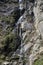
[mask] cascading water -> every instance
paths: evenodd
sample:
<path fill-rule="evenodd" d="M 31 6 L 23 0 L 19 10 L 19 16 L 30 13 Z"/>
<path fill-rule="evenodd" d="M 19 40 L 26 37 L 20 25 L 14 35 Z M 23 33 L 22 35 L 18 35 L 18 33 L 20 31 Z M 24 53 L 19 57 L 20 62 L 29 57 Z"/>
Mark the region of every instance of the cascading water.
<path fill-rule="evenodd" d="M 23 10 L 23 0 L 19 0 L 19 9 L 22 10 Z"/>
<path fill-rule="evenodd" d="M 31 17 L 34 17 L 35 16 L 35 23 L 38 23 L 39 21 L 38 17 L 39 17 L 39 15 L 37 15 L 37 12 L 39 14 L 38 8 L 39 8 L 39 6 L 37 6 L 37 4 L 33 6 L 33 2 L 34 0 L 33 1 L 31 0 L 28 3 L 27 5 L 29 6 L 28 9 L 26 8 L 26 9 L 23 15 L 22 14 L 21 12 L 24 8 L 23 0 L 19 0 L 19 9 L 20 9 L 20 14 L 21 15 L 16 24 L 16 27 L 17 27 L 17 32 L 20 37 L 21 40 L 20 45 L 17 50 L 13 53 L 13 55 L 12 55 L 14 57 L 16 54 L 20 56 L 19 60 L 17 64 L 18 65 L 18 64 L 20 62 L 20 63 L 23 63 L 21 65 L 32 65 L 32 63 L 34 62 L 34 59 L 36 59 L 36 55 L 39 53 L 38 50 L 39 50 L 40 44 L 39 43 L 40 43 L 40 38 L 39 38 L 39 34 L 37 33 L 33 27 L 35 26 L 37 30 L 37 27 L 35 25 L 37 24 L 36 24 L 33 26 L 34 22 L 33 22 L 33 19 Z M 25 56 L 26 56 L 26 61 L 28 56 L 28 61 L 29 61 L 28 64 L 26 64 L 23 61 L 25 59 Z M 32 16 L 31 13 L 34 12 L 34 15 Z M 43 23 L 43 20 L 42 23 L 40 23 L 40 25 Z M 27 55 L 27 51 L 29 55 Z M 43 26 L 41 26 L 42 27 L 41 29 L 43 28 Z M 15 65 L 16 65 L 16 62 Z M 29 11 L 27 12 L 27 11 Z M 29 15 L 27 16 L 27 15 Z M 34 33 L 36 33 L 34 34 Z M 29 52 L 29 51 L 31 51 Z M 22 58 L 24 58 L 22 59 Z M 30 3 L 30 4 L 29 4 Z M 31 19 L 31 20 L 30 19 Z M 40 27 L 40 26 L 39 27 Z M 41 31 L 41 30 L 40 30 Z M 42 31 L 43 32 L 43 31 Z M 38 38 L 39 38 L 39 39 Z M 20 65 L 20 64 L 19 64 Z"/>

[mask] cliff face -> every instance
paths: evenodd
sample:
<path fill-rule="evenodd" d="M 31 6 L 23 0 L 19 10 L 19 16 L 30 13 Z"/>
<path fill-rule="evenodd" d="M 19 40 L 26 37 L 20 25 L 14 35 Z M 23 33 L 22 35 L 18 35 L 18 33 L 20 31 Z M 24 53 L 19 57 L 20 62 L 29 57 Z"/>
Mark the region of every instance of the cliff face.
<path fill-rule="evenodd" d="M 0 0 L 0 61 L 2 65 L 6 63 L 6 65 L 8 64 L 12 65 L 10 64 L 15 65 L 37 65 L 39 63 L 39 65 L 43 63 L 43 58 L 42 60 L 43 56 L 43 1 L 41 0 L 38 1 L 38 0 L 33 1 L 35 0 L 28 0 L 30 1 L 26 0 L 28 1 L 23 0 L 22 2 L 22 0 L 18 2 L 18 0 L 7 0 L 3 1 L 5 0 Z M 40 63 L 38 62 L 40 61 Z"/>
<path fill-rule="evenodd" d="M 29 5 L 30 9 L 29 7 L 25 13 L 24 19 L 25 18 L 22 22 L 21 25 L 22 31 L 23 29 L 22 36 L 23 38 L 22 39 L 23 43 L 24 55 L 25 56 L 24 59 L 26 56 L 27 60 L 26 58 L 27 61 L 28 62 L 23 64 L 30 65 L 37 65 L 39 63 L 40 64 L 41 63 L 42 65 L 43 61 L 42 63 L 43 59 L 42 61 L 40 56 L 41 56 L 42 53 L 42 59 L 43 57 L 43 41 L 42 43 L 43 39 L 43 1 L 39 0 L 41 1 L 36 0 L 34 3 L 31 1 L 27 2 L 31 4 L 26 4 L 28 5 L 27 6 Z M 40 63 L 39 61 L 40 59 Z"/>

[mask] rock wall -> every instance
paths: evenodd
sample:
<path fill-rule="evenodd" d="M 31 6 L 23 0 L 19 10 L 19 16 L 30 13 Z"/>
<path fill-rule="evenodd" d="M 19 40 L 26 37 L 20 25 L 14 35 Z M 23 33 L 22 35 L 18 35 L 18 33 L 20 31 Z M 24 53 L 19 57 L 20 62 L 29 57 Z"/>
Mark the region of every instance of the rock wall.
<path fill-rule="evenodd" d="M 14 50 L 10 58 L 10 63 L 7 63 L 10 64 L 11 63 L 13 65 L 33 65 L 34 61 L 38 59 L 39 59 L 41 54 L 43 55 L 43 0 L 34 0 L 36 1 L 32 0 L 27 1 L 29 0 L 25 1 L 25 11 L 24 12 L 20 17 L 20 19 L 19 17 L 16 23 L 15 22 L 16 27 L 14 28 L 13 29 L 13 34 L 15 30 L 16 32 L 17 30 L 16 34 L 17 33 L 19 37 L 20 37 L 17 41 L 17 43 L 20 38 L 20 42 L 20 43 L 17 49 L 16 50 L 15 52 Z M 23 2 L 19 2 L 19 9 L 20 9 L 19 13 L 21 14 L 21 10 L 23 10 L 24 9 L 24 5 Z M 15 40 L 18 38 L 14 39 L 13 40 L 15 43 L 16 44 L 17 44 L 16 41 L 14 41 Z M 13 46 L 13 49 L 15 46 L 17 45 Z M 15 17 L 14 15 L 13 17 Z M 3 62 L 2 64 L 4 64 Z M 22 7 L 22 5 L 23 5 L 23 6 Z M 14 8 L 13 7 L 13 9 L 14 9 Z M 4 14 L 5 14 L 5 13 L 4 12 Z M 11 45 L 12 45 L 12 44 L 11 43 Z M 6 65 L 7 65 L 8 64 L 6 64 Z"/>
<path fill-rule="evenodd" d="M 43 1 L 41 0 L 39 1 L 37 0 L 34 2 L 33 9 L 31 9 L 32 5 L 30 5 L 30 12 L 32 10 L 31 14 L 29 13 L 28 16 L 27 15 L 25 21 L 23 21 L 21 24 L 24 24 L 22 25 L 23 28 L 22 28 L 23 32 L 22 35 L 23 35 L 22 41 L 23 40 L 23 44 L 25 45 L 23 47 L 24 47 L 24 51 L 25 52 L 24 55 L 26 55 L 27 58 L 29 63 L 25 65 L 33 65 L 33 63 L 35 60 L 38 59 L 39 55 L 40 55 L 40 53 L 42 53 L 43 51 L 42 49 L 39 48 L 43 48 L 43 46 L 42 46 L 42 41 L 43 41 Z M 32 12 L 34 13 L 34 16 L 32 16 Z M 29 2 L 30 4 L 31 2 Z M 31 18 L 31 16 L 33 17 Z M 32 3 L 33 4 L 33 3 Z M 29 12 L 29 11 L 28 11 Z M 30 17 L 30 18 L 29 17 Z M 32 20 L 33 19 L 33 20 Z M 40 52 L 41 51 L 41 52 Z"/>

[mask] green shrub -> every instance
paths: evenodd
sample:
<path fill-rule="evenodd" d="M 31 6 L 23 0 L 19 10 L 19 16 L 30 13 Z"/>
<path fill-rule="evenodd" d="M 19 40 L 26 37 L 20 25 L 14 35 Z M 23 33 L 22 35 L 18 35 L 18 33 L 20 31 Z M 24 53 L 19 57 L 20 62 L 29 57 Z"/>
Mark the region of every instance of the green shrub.
<path fill-rule="evenodd" d="M 43 65 L 43 55 L 41 58 L 36 60 L 33 65 Z"/>

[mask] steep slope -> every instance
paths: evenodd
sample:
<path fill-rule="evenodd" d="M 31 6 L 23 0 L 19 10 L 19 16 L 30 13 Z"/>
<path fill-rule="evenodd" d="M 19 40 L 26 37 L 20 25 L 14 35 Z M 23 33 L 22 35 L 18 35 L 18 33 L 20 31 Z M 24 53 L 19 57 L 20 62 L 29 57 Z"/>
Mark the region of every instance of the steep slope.
<path fill-rule="evenodd" d="M 35 0 L 28 0 L 30 1 L 26 0 L 28 1 L 23 0 L 25 1 L 20 0 L 22 1 L 19 0 L 19 3 L 15 0 L 11 1 L 13 0 L 11 0 L 8 4 L 8 0 L 5 4 L 4 2 L 1 9 L 1 4 L 0 7 L 1 10 L 0 11 L 1 16 L 0 14 L 0 60 L 2 63 L 2 65 L 5 64 L 7 65 L 7 63 L 11 65 L 11 64 L 14 65 L 38 65 L 39 64 L 40 65 L 40 63 L 43 65 L 43 1 L 41 0 L 37 0 L 33 1 Z M 7 62 L 2 62 L 3 60 Z M 14 2 L 15 1 L 16 1 L 16 3 Z"/>

